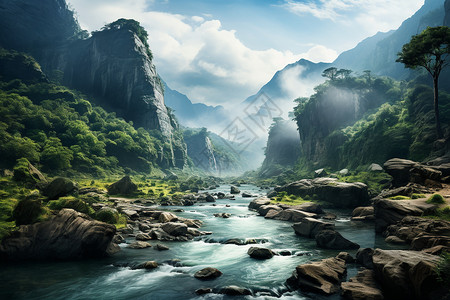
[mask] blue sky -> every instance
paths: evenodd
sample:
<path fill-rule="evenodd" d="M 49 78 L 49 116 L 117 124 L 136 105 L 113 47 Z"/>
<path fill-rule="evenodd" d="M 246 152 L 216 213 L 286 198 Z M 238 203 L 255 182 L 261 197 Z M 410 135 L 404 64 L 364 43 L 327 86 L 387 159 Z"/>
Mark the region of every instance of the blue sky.
<path fill-rule="evenodd" d="M 220 104 L 227 105 L 239 102 L 253 94 L 279 70 L 288 64 L 304 58 L 317 62 L 331 62 L 342 52 L 352 48 L 363 39 L 381 31 L 395 29 L 423 5 L 423 0 L 237 0 L 68 0 L 71 6 L 76 10 L 81 26 L 90 31 L 99 29 L 105 24 L 122 17 L 136 19 L 149 31 L 149 40 L 157 69 L 169 86 L 187 95 L 195 102 L 202 102 L 213 105 Z"/>

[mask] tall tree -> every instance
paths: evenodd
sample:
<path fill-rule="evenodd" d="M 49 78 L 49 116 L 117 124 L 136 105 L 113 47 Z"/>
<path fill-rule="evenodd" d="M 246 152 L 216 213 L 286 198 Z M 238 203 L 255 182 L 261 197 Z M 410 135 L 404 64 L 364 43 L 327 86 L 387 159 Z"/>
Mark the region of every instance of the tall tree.
<path fill-rule="evenodd" d="M 337 75 L 338 69 L 334 67 L 330 67 L 330 68 L 325 69 L 322 74 L 323 77 L 326 77 L 332 80 L 335 80 Z"/>
<path fill-rule="evenodd" d="M 429 27 L 419 34 L 412 37 L 410 42 L 404 45 L 401 52 L 399 52 L 397 62 L 404 63 L 406 68 L 414 69 L 418 67 L 423 67 L 429 72 L 433 79 L 434 99 L 434 106 L 435 116 L 437 135 L 439 139 L 443 137 L 439 116 L 438 81 L 442 69 L 448 65 L 447 59 L 450 53 L 450 28 L 446 26 L 441 26 L 437 27 Z"/>

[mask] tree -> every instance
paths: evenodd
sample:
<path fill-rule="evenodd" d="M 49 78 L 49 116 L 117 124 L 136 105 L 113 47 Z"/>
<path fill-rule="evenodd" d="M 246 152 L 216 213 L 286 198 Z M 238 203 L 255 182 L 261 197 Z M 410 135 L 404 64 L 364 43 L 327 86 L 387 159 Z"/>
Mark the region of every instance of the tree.
<path fill-rule="evenodd" d="M 338 70 L 336 67 L 331 67 L 326 69 L 325 69 L 322 74 L 323 77 L 326 77 L 332 80 L 335 80 Z"/>
<path fill-rule="evenodd" d="M 441 26 L 437 27 L 429 27 L 419 34 L 412 37 L 410 42 L 404 45 L 401 52 L 399 52 L 397 62 L 400 62 L 404 64 L 406 68 L 414 69 L 418 67 L 423 67 L 429 72 L 433 79 L 434 101 L 435 120 L 438 139 L 442 138 L 443 134 L 439 117 L 438 81 L 441 70 L 449 64 L 445 61 L 450 53 L 450 28 L 446 26 Z"/>
<path fill-rule="evenodd" d="M 353 71 L 348 69 L 339 69 L 336 73 L 335 77 L 340 77 L 342 79 L 347 79 Z"/>

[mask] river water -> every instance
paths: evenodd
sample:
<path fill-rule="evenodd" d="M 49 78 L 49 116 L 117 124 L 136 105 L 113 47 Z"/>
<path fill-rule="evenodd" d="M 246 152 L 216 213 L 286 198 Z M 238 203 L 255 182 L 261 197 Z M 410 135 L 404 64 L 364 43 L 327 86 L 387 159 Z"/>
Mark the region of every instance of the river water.
<path fill-rule="evenodd" d="M 171 248 L 167 251 L 157 251 L 154 247 L 139 250 L 126 248 L 126 244 L 121 244 L 122 250 L 112 257 L 103 259 L 72 262 L 30 263 L 20 263 L 0 265 L 0 299 L 178 299 L 275 299 L 281 295 L 281 299 L 322 299 L 321 296 L 299 292 L 287 293 L 283 284 L 298 264 L 337 255 L 338 251 L 317 249 L 314 240 L 296 236 L 289 222 L 264 219 L 248 209 L 249 202 L 254 199 L 237 196 L 235 200 L 217 200 L 215 207 L 209 203 L 187 207 L 162 207 L 167 210 L 185 209 L 175 214 L 183 217 L 202 220 L 204 224 L 200 230 L 213 232 L 213 234 L 190 242 L 158 242 Z M 350 211 L 337 210 L 330 212 L 337 213 L 336 228 L 345 237 L 365 247 L 374 247 L 389 248 L 381 237 L 375 236 L 373 225 L 354 222 L 350 221 Z M 231 238 L 248 239 L 253 238 L 266 242 L 260 247 L 266 247 L 276 251 L 287 250 L 294 254 L 289 256 L 274 256 L 272 259 L 261 261 L 250 258 L 247 253 L 248 248 L 256 245 L 229 245 L 217 243 Z M 203 287 L 220 288 L 228 285 L 235 285 L 251 289 L 256 296 L 232 297 L 215 294 L 196 296 L 195 290 Z M 201 281 L 194 278 L 194 273 L 205 267 L 216 267 L 224 274 L 213 281 Z M 152 260 L 162 264 L 156 270 L 132 270 L 127 267 L 117 267 L 124 263 L 142 262 Z M 261 195 L 266 192 L 253 185 L 241 185 L 241 191 Z M 209 192 L 229 192 L 230 185 L 223 185 Z M 224 212 L 232 214 L 228 219 L 214 217 L 213 214 Z M 175 266 L 163 262 L 179 258 L 181 266 Z M 355 275 L 357 271 L 356 266 L 349 265 L 348 277 Z M 135 240 L 131 237 L 128 242 Z M 149 242 L 156 246 L 156 242 Z"/>

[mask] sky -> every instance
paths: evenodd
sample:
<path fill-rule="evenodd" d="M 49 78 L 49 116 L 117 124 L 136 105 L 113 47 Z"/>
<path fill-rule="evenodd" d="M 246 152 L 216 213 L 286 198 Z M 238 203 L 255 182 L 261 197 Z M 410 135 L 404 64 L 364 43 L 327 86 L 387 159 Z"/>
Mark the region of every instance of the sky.
<path fill-rule="evenodd" d="M 423 4 L 424 0 L 208 0 L 68 0 L 70 7 L 75 10 L 81 27 L 89 31 L 99 30 L 102 26 L 121 18 L 134 18 L 149 32 L 149 42 L 158 72 L 171 88 L 185 94 L 194 102 L 201 102 L 212 105 L 222 105 L 226 107 L 241 102 L 258 91 L 276 72 L 285 66 L 302 58 L 317 62 L 332 62 L 341 52 L 351 49 L 364 39 L 380 31 L 385 32 L 399 27 L 403 21 L 415 13 Z"/>

